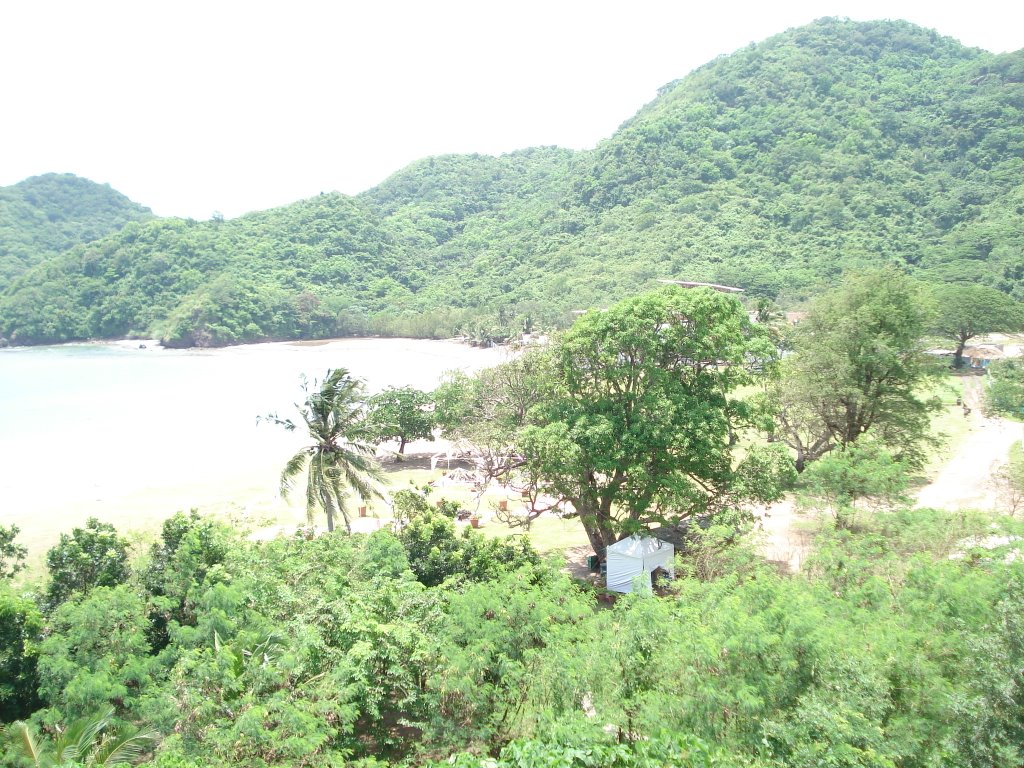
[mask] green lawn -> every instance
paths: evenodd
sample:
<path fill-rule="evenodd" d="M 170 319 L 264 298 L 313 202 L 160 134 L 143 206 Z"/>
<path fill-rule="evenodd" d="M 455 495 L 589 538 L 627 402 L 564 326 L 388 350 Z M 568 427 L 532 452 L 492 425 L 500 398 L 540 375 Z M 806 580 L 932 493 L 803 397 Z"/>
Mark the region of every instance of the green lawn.
<path fill-rule="evenodd" d="M 532 523 L 528 532 L 522 528 L 512 528 L 496 520 L 488 520 L 481 523 L 480 531 L 485 535 L 491 537 L 503 537 L 513 535 L 528 535 L 532 545 L 541 553 L 565 550 L 569 548 L 588 545 L 589 541 L 578 519 L 561 519 L 551 515 L 545 515 Z"/>

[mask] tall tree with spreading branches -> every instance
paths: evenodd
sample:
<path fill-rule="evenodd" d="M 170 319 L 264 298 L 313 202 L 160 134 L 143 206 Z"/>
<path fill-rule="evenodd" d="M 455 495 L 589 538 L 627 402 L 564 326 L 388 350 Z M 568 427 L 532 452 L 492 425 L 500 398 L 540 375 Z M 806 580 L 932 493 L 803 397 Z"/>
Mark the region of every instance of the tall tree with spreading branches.
<path fill-rule="evenodd" d="M 962 368 L 964 363 L 963 353 L 968 342 L 980 335 L 995 332 L 1015 332 L 1024 327 L 1024 307 L 1005 293 L 987 286 L 974 284 L 945 284 L 931 289 L 934 306 L 929 329 L 955 344 L 953 368 Z"/>
<path fill-rule="evenodd" d="M 929 415 L 935 404 L 919 394 L 930 372 L 920 343 L 927 324 L 926 300 L 922 288 L 896 269 L 889 268 L 848 275 L 838 287 L 815 300 L 806 320 L 793 332 L 794 352 L 785 361 L 777 395 L 779 410 L 779 437 L 796 451 L 798 470 L 837 447 L 844 447 L 868 435 L 890 449 L 895 459 L 911 464 L 921 461 L 923 444 L 928 441 Z"/>
<path fill-rule="evenodd" d="M 527 523 L 555 507 L 564 516 L 578 516 L 597 554 L 626 535 L 659 525 L 674 526 L 688 519 L 742 512 L 745 503 L 775 499 L 793 464 L 778 446 L 752 446 L 741 461 L 735 454 L 735 435 L 757 417 L 754 409 L 734 394 L 736 389 L 774 370 L 775 347 L 761 329 L 751 324 L 737 299 L 707 289 L 687 290 L 672 286 L 619 303 L 605 312 L 589 312 L 550 348 L 480 376 L 488 385 L 460 387 L 474 403 L 460 411 L 491 422 L 493 429 L 469 428 L 469 436 L 482 434 L 490 444 L 490 472 L 524 492 L 530 512 L 515 522 Z"/>
<path fill-rule="evenodd" d="M 434 440 L 433 431 L 435 425 L 433 413 L 433 400 L 428 393 L 409 387 L 395 388 L 391 387 L 371 397 L 368 401 L 367 427 L 369 436 L 373 441 L 381 442 L 392 440 L 398 442 L 398 458 L 403 455 L 407 442 L 419 439 Z"/>

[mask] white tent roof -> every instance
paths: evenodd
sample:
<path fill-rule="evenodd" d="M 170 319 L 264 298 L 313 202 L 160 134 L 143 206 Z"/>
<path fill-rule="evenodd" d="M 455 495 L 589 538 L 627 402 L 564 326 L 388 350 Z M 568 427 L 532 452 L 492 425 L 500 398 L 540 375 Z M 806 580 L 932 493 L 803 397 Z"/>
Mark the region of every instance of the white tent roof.
<path fill-rule="evenodd" d="M 666 570 L 674 579 L 674 548 L 672 544 L 653 537 L 632 536 L 610 545 L 606 551 L 606 560 L 607 568 L 606 585 L 608 590 L 624 593 L 632 592 L 634 581 L 639 575 L 641 586 L 646 579 L 647 589 L 651 587 L 651 572 L 660 567 Z"/>
<path fill-rule="evenodd" d="M 666 545 L 671 552 L 673 548 L 672 544 L 653 537 L 630 536 L 606 548 L 609 554 L 615 552 L 630 557 L 644 558 L 659 553 Z"/>

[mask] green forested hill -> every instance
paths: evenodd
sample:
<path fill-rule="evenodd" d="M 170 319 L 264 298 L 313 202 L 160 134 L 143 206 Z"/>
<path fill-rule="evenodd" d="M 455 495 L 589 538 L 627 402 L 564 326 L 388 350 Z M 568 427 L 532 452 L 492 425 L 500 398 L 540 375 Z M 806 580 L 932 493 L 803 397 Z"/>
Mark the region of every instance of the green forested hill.
<path fill-rule="evenodd" d="M 69 174 L 47 174 L 27 179 L 9 187 L 0 188 L 0 288 L 30 267 L 54 256 L 77 244 L 92 241 L 114 232 L 130 221 L 152 218 L 150 211 L 109 187 Z"/>
<path fill-rule="evenodd" d="M 664 89 L 656 99 L 577 165 L 559 215 L 580 234 L 557 251 L 557 261 L 574 266 L 568 285 L 584 305 L 627 292 L 659 275 L 737 284 L 756 294 L 796 296 L 847 267 L 897 261 L 938 279 L 972 279 L 1016 290 L 1016 282 L 1001 280 L 1004 270 L 1016 271 L 1022 258 L 1019 202 L 1024 175 L 1024 54 L 992 57 L 908 24 L 826 21 L 782 35 L 712 63 Z"/>
<path fill-rule="evenodd" d="M 224 343 L 255 339 L 370 332 L 428 335 L 462 331 L 482 336 L 522 324 L 557 322 L 564 312 L 637 292 L 659 277 L 729 282 L 784 303 L 799 301 L 847 267 L 895 262 L 929 280 L 983 282 L 1024 298 L 1024 52 L 995 56 L 904 22 L 856 22 L 825 19 L 716 60 L 662 89 L 657 98 L 591 152 L 538 148 L 498 157 L 450 156 L 421 160 L 355 199 L 332 194 L 227 222 L 156 221 L 137 225 L 52 259 L 17 280 L 0 300 L 0 333 L 20 343 L 132 334 L 160 335 L 175 343 Z"/>

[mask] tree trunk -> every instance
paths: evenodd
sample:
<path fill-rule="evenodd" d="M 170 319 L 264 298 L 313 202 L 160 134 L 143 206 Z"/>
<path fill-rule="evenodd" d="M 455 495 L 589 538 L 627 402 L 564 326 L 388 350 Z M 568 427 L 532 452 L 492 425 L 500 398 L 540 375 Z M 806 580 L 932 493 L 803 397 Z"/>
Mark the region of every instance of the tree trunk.
<path fill-rule="evenodd" d="M 334 532 L 334 508 L 333 499 L 326 493 L 321 493 L 321 502 L 325 512 L 327 520 L 327 528 L 328 532 Z"/>
<path fill-rule="evenodd" d="M 962 369 L 964 362 L 963 352 L 966 345 L 966 340 L 960 340 L 956 349 L 954 357 L 953 366 L 954 369 Z"/>
<path fill-rule="evenodd" d="M 586 505 L 579 504 L 577 508 L 579 518 L 590 543 L 600 562 L 605 562 L 605 548 L 619 540 L 612 526 L 601 524 L 600 511 L 587 509 Z"/>
<path fill-rule="evenodd" d="M 404 454 L 404 449 L 406 445 L 406 440 L 404 437 L 400 438 L 400 444 L 398 452 L 399 456 L 400 455 Z"/>

